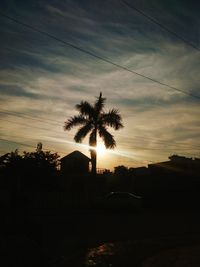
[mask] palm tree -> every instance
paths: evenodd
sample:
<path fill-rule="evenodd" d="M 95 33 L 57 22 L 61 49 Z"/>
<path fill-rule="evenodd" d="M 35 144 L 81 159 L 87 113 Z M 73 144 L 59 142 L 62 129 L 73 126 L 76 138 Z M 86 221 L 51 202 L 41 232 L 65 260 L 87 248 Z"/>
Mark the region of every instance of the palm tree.
<path fill-rule="evenodd" d="M 101 92 L 95 103 L 92 105 L 86 101 L 81 101 L 81 103 L 76 105 L 76 108 L 79 112 L 79 114 L 70 118 L 66 121 L 64 126 L 64 130 L 70 130 L 76 126 L 80 126 L 80 127 L 74 137 L 75 142 L 81 143 L 88 133 L 89 135 L 89 145 L 94 148 L 90 149 L 91 157 L 92 169 L 92 173 L 96 175 L 96 170 L 97 154 L 96 150 L 97 142 L 97 135 L 103 139 L 106 148 L 112 149 L 116 146 L 116 142 L 114 139 L 113 135 L 108 132 L 108 127 L 111 127 L 117 130 L 123 127 L 121 116 L 117 109 L 112 109 L 105 113 L 104 109 L 106 98 L 102 98 L 102 94 Z"/>

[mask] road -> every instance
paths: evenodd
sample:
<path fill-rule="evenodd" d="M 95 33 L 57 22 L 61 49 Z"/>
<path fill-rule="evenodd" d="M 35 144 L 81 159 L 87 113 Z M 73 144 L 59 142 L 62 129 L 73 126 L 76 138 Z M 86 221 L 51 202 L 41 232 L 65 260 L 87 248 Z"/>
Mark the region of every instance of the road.
<path fill-rule="evenodd" d="M 162 248 L 183 245 L 196 245 L 200 244 L 200 211 L 145 211 L 141 213 L 115 212 L 109 212 L 89 210 L 80 211 L 80 210 L 64 212 L 56 215 L 51 212 L 43 214 L 43 212 L 32 214 L 27 217 L 24 226 L 27 230 L 29 239 L 35 240 L 38 244 L 38 251 L 43 254 L 52 262 L 60 262 L 52 266 L 82 266 L 83 259 L 88 252 L 88 249 L 96 247 L 107 242 L 114 244 L 119 244 L 130 252 L 131 260 L 133 255 L 135 259 L 141 260 L 137 257 L 143 257 L 151 252 L 153 253 Z M 27 255 L 34 255 L 32 248 L 32 244 L 22 236 L 18 234 L 16 237 L 13 235 L 2 243 L 5 248 L 5 241 L 7 242 L 8 253 L 10 250 L 10 240 L 15 240 L 16 247 L 13 246 L 12 251 L 19 247 L 23 248 L 20 255 L 24 256 L 23 249 L 27 249 Z M 27 260 L 31 257 L 27 256 Z M 25 261 L 21 258 L 21 262 Z"/>
<path fill-rule="evenodd" d="M 69 213 L 65 216 L 57 216 L 56 218 L 52 216 L 36 217 L 33 219 L 40 225 L 42 234 L 42 245 L 48 253 L 58 258 L 62 256 L 67 257 L 67 258 L 89 248 L 97 246 L 105 242 L 118 242 L 132 240 L 132 241 L 148 239 L 172 238 L 184 240 L 186 236 L 200 237 L 200 213 L 196 211 L 186 211 L 144 212 L 140 214 L 120 212 L 109 213 L 107 212 L 83 211 L 78 211 L 76 212 Z"/>

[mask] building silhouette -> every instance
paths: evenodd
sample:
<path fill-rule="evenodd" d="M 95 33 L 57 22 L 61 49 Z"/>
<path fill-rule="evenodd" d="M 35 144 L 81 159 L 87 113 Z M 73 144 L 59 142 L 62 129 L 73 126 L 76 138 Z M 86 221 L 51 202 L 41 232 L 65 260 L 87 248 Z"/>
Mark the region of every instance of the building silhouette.
<path fill-rule="evenodd" d="M 60 160 L 61 162 L 60 170 L 62 174 L 88 174 L 89 172 L 89 165 L 91 160 L 85 155 L 79 151 L 75 151 L 65 156 Z"/>
<path fill-rule="evenodd" d="M 162 176 L 172 176 L 191 177 L 199 177 L 200 173 L 200 159 L 196 158 L 195 159 L 177 155 L 174 155 L 170 156 L 168 161 L 151 164 L 147 165 L 149 170 L 152 175 Z"/>

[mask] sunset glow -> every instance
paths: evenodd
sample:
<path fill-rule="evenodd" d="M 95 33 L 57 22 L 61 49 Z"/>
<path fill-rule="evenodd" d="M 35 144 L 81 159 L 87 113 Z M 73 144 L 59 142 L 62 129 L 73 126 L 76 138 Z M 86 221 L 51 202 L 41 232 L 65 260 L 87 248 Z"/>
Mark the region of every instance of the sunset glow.
<path fill-rule="evenodd" d="M 102 157 L 103 156 L 105 155 L 106 151 L 106 149 L 103 143 L 101 142 L 100 141 L 97 145 L 96 151 L 97 149 L 97 154 Z"/>
<path fill-rule="evenodd" d="M 22 1 L 19 6 L 16 1 L 7 0 L 1 3 L 1 12 L 9 16 L 1 16 L 0 30 L 1 34 L 0 105 L 0 118 L 1 122 L 0 137 L 0 155 L 18 149 L 20 153 L 34 150 L 38 142 L 42 142 L 44 149 L 57 152 L 62 157 L 78 149 L 90 158 L 90 151 L 88 134 L 81 143 L 75 144 L 74 137 L 77 129 L 65 132 L 63 128 L 64 124 L 67 119 L 78 114 L 74 106 L 82 101 L 94 102 L 101 92 L 106 99 L 105 112 L 113 108 L 119 110 L 123 121 L 124 128 L 119 131 L 111 131 L 117 144 L 114 150 L 106 150 L 102 143 L 98 142 L 97 153 L 98 167 L 113 169 L 117 164 L 132 167 L 147 165 L 152 162 L 165 161 L 170 155 L 175 154 L 191 157 L 200 157 L 199 150 L 200 114 L 199 103 L 200 93 L 199 89 L 200 51 L 155 25 L 139 13 L 131 9 L 120 1 L 109 0 L 95 1 L 68 0 L 64 1 Z M 151 1 L 144 0 L 135 2 L 137 8 L 183 38 L 199 48 L 199 5 L 198 1 L 176 1 L 168 6 L 167 1 Z"/>

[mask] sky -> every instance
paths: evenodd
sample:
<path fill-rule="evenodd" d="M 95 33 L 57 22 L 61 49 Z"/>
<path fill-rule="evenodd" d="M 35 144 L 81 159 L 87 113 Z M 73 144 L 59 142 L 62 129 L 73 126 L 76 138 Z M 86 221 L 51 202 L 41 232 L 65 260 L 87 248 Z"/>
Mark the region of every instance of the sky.
<path fill-rule="evenodd" d="M 117 131 L 110 130 L 115 137 L 117 145 L 116 150 L 107 151 L 98 157 L 98 167 L 112 169 L 116 166 L 123 165 L 130 167 L 146 166 L 153 162 L 166 161 L 170 155 L 176 154 L 189 157 L 200 157 L 200 142 L 199 138 L 200 128 L 200 74 L 200 19 L 199 15 L 200 5 L 199 1 L 173 0 L 126 0 L 127 4 L 120 0 L 67 0 L 63 1 L 49 0 L 32 0 L 28 1 L 16 0 L 0 0 L 0 7 L 0 64 L 0 155 L 17 149 L 21 152 L 34 150 L 38 142 L 42 142 L 44 150 L 56 151 L 61 157 L 73 151 L 78 150 L 89 156 L 88 139 L 84 140 L 83 145 L 74 143 L 73 137 L 77 130 L 76 128 L 68 132 L 63 131 L 64 122 L 72 116 L 77 115 L 75 105 L 83 100 L 93 103 L 101 91 L 106 99 L 105 111 L 114 108 L 119 110 L 122 116 L 124 128 Z M 169 29 L 188 42 L 186 42 L 165 30 L 134 9 L 131 5 L 135 7 Z M 3 14 L 55 37 L 55 39 L 26 27 L 7 18 Z M 170 86 L 168 87 L 135 74 L 135 72 Z M 128 71 L 100 59 L 105 59 L 132 71 Z"/>

